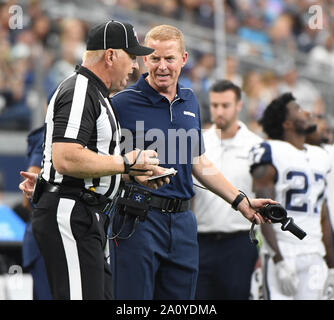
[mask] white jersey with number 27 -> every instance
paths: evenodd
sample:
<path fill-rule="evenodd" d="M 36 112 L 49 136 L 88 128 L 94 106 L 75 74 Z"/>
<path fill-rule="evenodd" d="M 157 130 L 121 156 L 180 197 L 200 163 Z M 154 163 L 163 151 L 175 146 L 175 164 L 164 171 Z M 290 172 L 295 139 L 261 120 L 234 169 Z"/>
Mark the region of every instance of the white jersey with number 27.
<path fill-rule="evenodd" d="M 292 217 L 297 225 L 307 233 L 306 237 L 302 240 L 300 240 L 288 231 L 282 231 L 280 223 L 271 224 L 274 229 L 279 246 L 284 256 L 293 256 L 299 254 L 315 252 L 325 256 L 325 249 L 322 242 L 321 219 L 321 210 L 325 195 L 326 183 L 326 177 L 330 169 L 330 162 L 328 154 L 325 150 L 319 147 L 305 144 L 303 150 L 298 149 L 288 142 L 277 140 L 268 140 L 256 146 L 250 151 L 251 170 L 260 164 L 270 164 L 274 166 L 277 172 L 275 183 L 275 200 L 279 202 L 287 211 L 288 216 Z"/>

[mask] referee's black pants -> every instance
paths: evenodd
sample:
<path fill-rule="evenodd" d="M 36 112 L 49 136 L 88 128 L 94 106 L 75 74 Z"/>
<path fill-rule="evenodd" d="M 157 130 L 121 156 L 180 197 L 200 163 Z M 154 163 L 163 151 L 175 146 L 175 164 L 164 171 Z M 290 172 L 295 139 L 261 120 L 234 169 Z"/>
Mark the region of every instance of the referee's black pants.
<path fill-rule="evenodd" d="M 51 293 L 54 299 L 72 299 L 76 300 L 87 299 L 112 299 L 112 284 L 110 267 L 105 258 L 104 251 L 106 240 L 106 230 L 109 218 L 99 209 L 87 205 L 75 196 L 44 192 L 38 202 L 33 212 L 32 224 L 33 232 L 45 262 Z"/>

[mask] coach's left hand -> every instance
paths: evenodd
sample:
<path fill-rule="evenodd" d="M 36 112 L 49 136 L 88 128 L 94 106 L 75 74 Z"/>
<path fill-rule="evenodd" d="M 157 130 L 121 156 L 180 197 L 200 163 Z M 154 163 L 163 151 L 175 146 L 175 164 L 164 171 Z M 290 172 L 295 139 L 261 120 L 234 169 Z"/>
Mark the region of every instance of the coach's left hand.
<path fill-rule="evenodd" d="M 155 189 L 155 190 L 164 185 L 170 183 L 170 179 L 167 177 L 163 177 L 158 179 L 152 180 L 149 181 L 147 176 L 135 176 L 134 178 L 136 182 L 137 182 L 140 184 L 150 188 Z M 165 171 L 167 169 L 159 166 L 156 166 L 154 169 L 153 176 L 163 174 Z"/>
<path fill-rule="evenodd" d="M 277 202 L 271 199 L 265 199 L 261 198 L 251 199 L 250 200 L 252 206 L 251 208 L 246 198 L 244 198 L 240 203 L 238 207 L 238 209 L 244 216 L 246 218 L 251 222 L 255 220 L 257 224 L 270 223 L 272 222 L 268 219 L 262 217 L 261 214 L 256 211 L 257 210 L 261 208 L 267 204 L 277 204 Z"/>

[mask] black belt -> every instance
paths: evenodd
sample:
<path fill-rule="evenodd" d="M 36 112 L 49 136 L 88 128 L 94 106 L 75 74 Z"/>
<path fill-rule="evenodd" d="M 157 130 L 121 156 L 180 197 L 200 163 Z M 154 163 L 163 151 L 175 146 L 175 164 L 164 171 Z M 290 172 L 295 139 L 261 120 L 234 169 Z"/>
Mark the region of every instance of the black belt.
<path fill-rule="evenodd" d="M 222 240 L 234 237 L 236 237 L 244 235 L 249 235 L 249 231 L 238 231 L 236 232 L 210 232 L 204 233 L 198 232 L 197 237 L 198 235 L 198 239 L 203 239 L 218 240 Z"/>
<path fill-rule="evenodd" d="M 54 185 L 47 182 L 46 181 L 43 187 L 43 191 L 46 192 L 50 192 L 55 193 L 60 192 L 60 186 L 58 185 Z"/>
<path fill-rule="evenodd" d="M 78 188 L 69 187 L 61 185 L 56 185 L 45 182 L 43 189 L 44 192 L 53 192 L 65 194 L 70 194 L 78 196 L 82 199 L 87 203 L 91 205 L 96 205 L 107 202 L 110 200 L 102 195 L 98 195 L 90 190 Z M 173 213 L 182 212 L 189 210 L 190 206 L 190 200 L 186 200 L 169 198 L 162 197 L 154 195 L 151 195 L 151 198 L 148 204 L 151 207 L 159 209 L 163 212 Z"/>
<path fill-rule="evenodd" d="M 151 195 L 151 199 L 149 203 L 148 203 L 150 207 L 156 208 L 161 210 L 163 212 L 174 213 L 181 212 L 189 210 L 190 206 L 190 200 L 186 200 L 169 198 L 162 197 L 154 195 Z"/>
<path fill-rule="evenodd" d="M 55 185 L 45 181 L 43 187 L 43 192 L 57 193 L 67 195 L 65 194 L 77 196 L 78 197 L 87 204 L 92 206 L 103 207 L 110 201 L 108 198 L 103 195 L 98 194 L 92 191 L 82 188 L 75 187 L 71 187 L 60 185 Z"/>

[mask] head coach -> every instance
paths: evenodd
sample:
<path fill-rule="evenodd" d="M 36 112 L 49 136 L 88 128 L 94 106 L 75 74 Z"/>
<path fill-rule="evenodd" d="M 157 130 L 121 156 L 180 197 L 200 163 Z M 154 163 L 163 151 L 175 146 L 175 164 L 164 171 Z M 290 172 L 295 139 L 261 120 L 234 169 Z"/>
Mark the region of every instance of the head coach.
<path fill-rule="evenodd" d="M 111 275 L 104 256 L 104 249 L 106 242 L 105 230 L 108 225 L 108 218 L 103 212 L 109 201 L 117 193 L 122 173 L 133 175 L 149 175 L 162 173 L 156 153 L 152 150 L 142 151 L 137 149 L 124 155 L 120 155 L 120 127 L 108 99 L 110 91 L 120 90 L 126 86 L 129 74 L 139 67 L 135 56 L 143 56 L 153 52 L 151 48 L 140 46 L 132 25 L 116 21 L 110 21 L 94 27 L 89 31 L 86 51 L 83 57 L 83 62 L 70 77 L 66 78 L 57 88 L 49 103 L 46 118 L 46 127 L 42 168 L 41 174 L 35 187 L 35 207 L 32 220 L 33 232 L 44 259 L 52 295 L 54 299 L 111 299 Z"/>
<path fill-rule="evenodd" d="M 111 101 L 123 129 L 127 129 L 133 133 L 133 145 L 144 144 L 144 149 L 157 148 L 161 165 L 167 168 L 174 167 L 177 171 L 176 176 L 171 179 L 171 183 L 157 190 L 152 191 L 146 220 L 136 225 L 135 232 L 125 239 L 118 237 L 111 245 L 113 284 L 115 299 L 139 300 L 144 299 L 185 300 L 194 299 L 198 267 L 198 249 L 196 219 L 190 209 L 190 200 L 194 194 L 192 175 L 205 187 L 219 196 L 241 212 L 243 216 L 251 221 L 255 220 L 259 223 L 264 223 L 263 219 L 254 209 L 272 201 L 267 199 L 251 199 L 249 203 L 243 194 L 231 184 L 206 156 L 202 140 L 198 102 L 192 90 L 184 87 L 179 82 L 179 76 L 188 58 L 183 34 L 179 29 L 168 25 L 162 25 L 152 28 L 146 35 L 145 44 L 156 50 L 143 58 L 148 72 L 141 75 L 137 83 L 114 95 Z M 136 218 L 128 218 L 125 224 L 124 230 L 133 230 Z M 115 228 L 115 235 L 121 234 L 119 230 Z M 122 107 L 125 103 L 128 106 L 126 110 Z M 137 126 L 140 120 L 143 126 Z M 132 178 L 138 183 L 138 178 Z"/>

